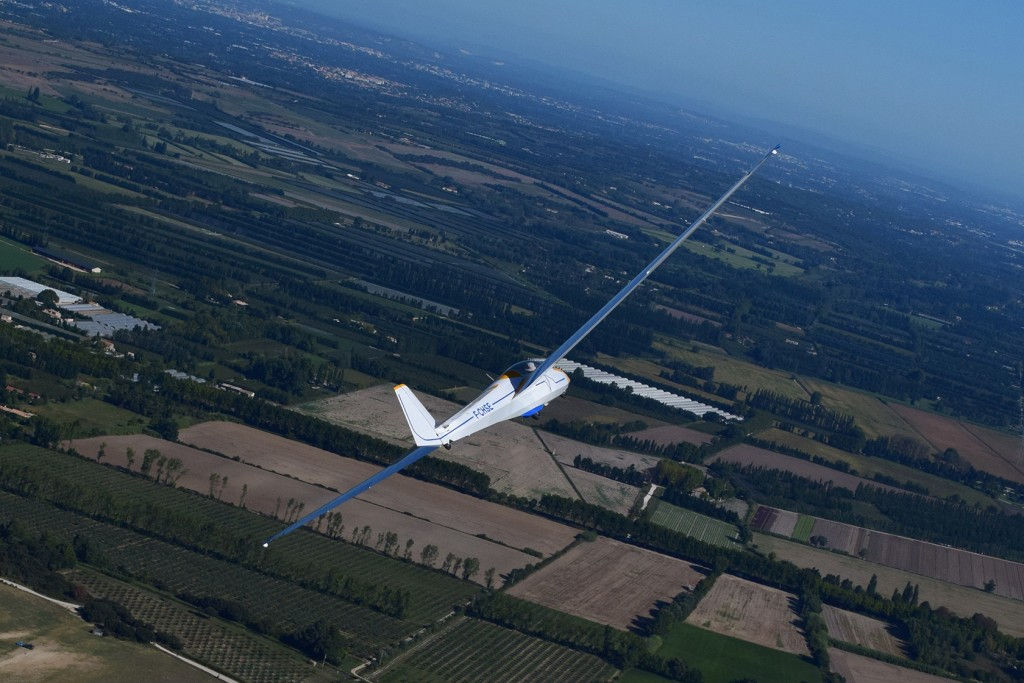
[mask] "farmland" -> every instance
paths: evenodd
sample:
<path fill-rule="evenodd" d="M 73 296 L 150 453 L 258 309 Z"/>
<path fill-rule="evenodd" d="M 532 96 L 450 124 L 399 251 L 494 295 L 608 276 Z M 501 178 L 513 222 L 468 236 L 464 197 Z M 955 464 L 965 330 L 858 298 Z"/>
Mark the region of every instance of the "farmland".
<path fill-rule="evenodd" d="M 864 615 L 837 608 L 829 605 L 822 605 L 822 615 L 831 638 L 849 643 L 894 656 L 905 657 L 906 653 L 902 641 L 892 635 L 892 627 L 884 622 Z"/>
<path fill-rule="evenodd" d="M 626 435 L 641 441 L 649 440 L 658 445 L 672 445 L 680 443 L 690 443 L 698 446 L 710 442 L 713 437 L 709 434 L 677 425 L 663 425 L 629 433 Z"/>
<path fill-rule="evenodd" d="M 72 670 L 75 680 L 90 683 L 121 680 L 144 680 L 156 683 L 197 683 L 210 680 L 208 675 L 149 646 L 111 638 L 98 638 L 90 633 L 91 627 L 63 608 L 10 586 L 0 585 L 0 679 L 11 681 L 43 681 L 65 679 Z M 15 647 L 14 643 L 20 639 L 35 645 L 32 651 Z"/>
<path fill-rule="evenodd" d="M 794 457 L 770 451 L 747 444 L 737 444 L 715 454 L 707 462 L 719 461 L 737 464 L 743 466 L 752 465 L 752 466 L 785 471 L 821 483 L 830 482 L 836 486 L 840 486 L 855 492 L 858 485 L 864 484 L 888 490 L 898 490 L 892 487 Z"/>
<path fill-rule="evenodd" d="M 570 467 L 565 467 L 565 471 L 584 501 L 601 506 L 622 514 L 627 514 L 640 493 L 640 489 L 634 486 L 616 481 L 587 471 Z"/>
<path fill-rule="evenodd" d="M 997 594 L 1024 601 L 1024 564 L 950 547 L 863 528 L 839 522 L 801 515 L 801 522 L 810 519 L 813 523 L 807 535 L 827 538 L 827 547 L 877 563 L 948 582 L 981 589 L 987 580 L 994 580 Z M 807 541 L 795 530 L 787 533 L 777 520 L 795 513 L 762 506 L 753 515 L 751 528 Z"/>
<path fill-rule="evenodd" d="M 834 648 L 829 648 L 828 652 L 831 664 L 831 669 L 852 683 L 890 683 L 897 680 L 903 683 L 942 683 L 950 680 L 912 669 L 901 667 L 871 658 Z"/>
<path fill-rule="evenodd" d="M 596 462 L 620 468 L 627 469 L 631 466 L 639 470 L 647 469 L 655 466 L 660 458 L 656 457 L 618 449 L 590 445 L 544 431 L 538 431 L 537 435 L 541 441 L 559 462 L 570 466 L 577 455 L 588 458 Z"/>
<path fill-rule="evenodd" d="M 960 456 L 975 468 L 1020 483 L 1024 483 L 1024 464 L 1018 460 L 1017 453 L 1020 439 L 996 431 L 905 406 L 897 405 L 892 408 L 915 429 L 920 438 L 926 441 L 936 450 L 941 452 L 948 448 L 954 448 Z"/>
<path fill-rule="evenodd" d="M 651 504 L 652 510 L 650 518 L 651 522 L 705 542 L 724 547 L 735 548 L 739 547 L 738 539 L 738 531 L 735 526 L 726 522 L 658 500 L 653 500 Z"/>
<path fill-rule="evenodd" d="M 700 670 L 706 683 L 731 683 L 738 680 L 755 680 L 761 683 L 793 683 L 797 681 L 815 682 L 820 680 L 820 671 L 811 664 L 795 655 L 729 636 L 686 623 L 675 625 L 670 632 L 664 636 L 664 642 L 657 654 L 668 657 L 678 657 Z M 647 681 L 643 677 L 637 681 Z"/>
<path fill-rule="evenodd" d="M 85 460 L 32 447 L 5 447 L 0 462 L 4 468 L 17 468 L 34 476 L 44 477 L 49 487 L 61 490 L 67 486 L 80 486 L 93 491 L 118 493 L 94 513 L 117 519 L 140 506 L 163 513 L 161 517 L 153 517 L 151 513 L 134 517 L 136 525 L 159 524 L 162 517 L 168 517 L 180 524 L 201 519 L 206 531 L 188 542 L 204 549 L 226 539 L 244 556 L 251 548 L 255 552 L 259 540 L 280 528 L 279 523 L 251 512 L 168 486 L 156 486 L 141 478 L 96 465 Z M 261 553 L 261 570 L 271 566 L 276 572 L 299 581 L 321 581 L 332 569 L 351 579 L 384 588 L 405 590 L 411 595 L 406 618 L 414 622 L 432 620 L 446 613 L 450 606 L 477 592 L 472 584 L 410 563 L 387 557 L 359 546 L 308 533 L 298 533 L 281 540 L 269 554 Z M 72 530 L 84 524 L 101 530 L 103 534 L 128 534 L 128 530 L 102 523 L 34 501 L 5 494 L 5 510 L 13 510 L 15 505 L 22 506 L 42 519 L 59 515 L 59 521 L 38 522 L 46 527 Z M 187 532 L 183 527 L 161 527 L 161 531 L 172 539 Z M 101 545 L 104 549 L 130 547 L 136 543 L 108 540 Z M 126 559 L 133 562 L 139 558 L 128 552 Z"/>
<path fill-rule="evenodd" d="M 1016 600 L 889 567 L 857 558 L 755 532 L 753 541 L 759 552 L 766 554 L 773 553 L 781 560 L 786 560 L 800 567 L 815 568 L 823 575 L 830 574 L 846 578 L 861 586 L 867 586 L 872 575 L 877 576 L 878 593 L 889 596 L 894 590 L 902 590 L 907 582 L 920 586 L 919 601 L 928 601 L 933 608 L 942 606 L 963 617 L 969 617 L 979 612 L 997 621 L 1001 631 L 1016 637 L 1024 637 L 1024 604 Z"/>
<path fill-rule="evenodd" d="M 509 594 L 568 613 L 625 630 L 629 628 L 636 617 L 646 617 L 658 601 L 670 599 L 684 590 L 692 589 L 702 578 L 703 570 L 690 563 L 599 536 L 595 541 L 579 543 L 562 556 L 509 589 Z"/>
<path fill-rule="evenodd" d="M 794 609 L 796 598 L 792 594 L 727 574 L 723 574 L 716 581 L 712 588 L 686 620 L 688 624 L 702 627 L 718 633 L 779 650 L 800 655 L 809 655 L 805 639 L 797 624 L 799 619 Z"/>
<path fill-rule="evenodd" d="M 832 447 L 815 440 L 775 428 L 771 428 L 757 434 L 758 438 L 820 457 L 835 463 L 846 463 L 860 475 L 866 478 L 871 478 L 877 474 L 893 478 L 900 482 L 910 482 L 923 487 L 933 496 L 945 498 L 955 494 L 972 503 L 976 502 L 986 506 L 992 503 L 993 499 L 981 492 L 968 486 L 904 465 L 881 458 L 855 454 Z"/>
<path fill-rule="evenodd" d="M 391 668 L 386 669 L 378 680 L 388 683 L 432 683 L 489 681 L 487 682 L 558 680 L 600 681 L 611 680 L 617 673 L 616 669 L 597 657 L 579 652 L 477 619 L 465 618 L 449 628 Z"/>
<path fill-rule="evenodd" d="M 465 464 L 489 476 L 494 490 L 522 496 L 537 497 L 546 492 L 572 498 L 576 496 L 569 483 L 530 427 L 513 422 L 504 422 L 459 441 L 451 451 L 437 450 L 435 456 Z M 405 446 L 414 446 L 407 425 L 390 385 L 379 386 L 340 395 L 299 406 L 299 410 L 338 424 Z M 442 419 L 454 413 L 460 407 L 451 402 L 418 392 L 425 407 L 436 417 Z"/>
<path fill-rule="evenodd" d="M 223 448 L 240 461 L 143 435 L 99 437 L 75 442 L 76 449 L 93 458 L 103 442 L 112 462 L 121 465 L 126 448 L 132 447 L 140 456 L 146 448 L 155 448 L 166 456 L 180 458 L 186 470 L 176 484 L 202 494 L 211 494 L 211 483 L 217 498 L 232 503 L 244 502 L 245 507 L 270 516 L 287 516 L 287 500 L 310 510 L 380 469 L 376 466 L 346 458 L 229 422 L 196 426 L 206 434 L 214 433 L 215 438 L 194 438 L 188 430 L 181 436 L 208 448 Z M 347 530 L 367 526 L 376 531 L 390 531 L 400 535 L 402 544 L 413 539 L 417 550 L 429 544 L 437 545 L 443 556 L 451 551 L 462 557 L 477 557 L 484 569 L 494 566 L 500 573 L 528 563 L 534 558 L 511 546 L 515 542 L 539 544 L 542 552 L 550 553 L 568 544 L 574 535 L 569 529 L 543 519 L 486 502 L 437 486 L 405 477 L 395 477 L 346 506 L 342 514 Z M 477 534 L 502 541 L 502 545 Z M 522 518 L 520 525 L 508 522 Z"/>
<path fill-rule="evenodd" d="M 155 629 L 177 636 L 183 642 L 183 653 L 231 676 L 255 683 L 278 681 L 303 681 L 315 675 L 308 659 L 268 639 L 259 637 L 240 628 L 195 612 L 184 605 L 131 585 L 94 572 L 78 570 L 73 575 L 74 580 L 84 585 L 91 594 L 120 603 L 137 619 L 153 625 Z"/>
<path fill-rule="evenodd" d="M 814 392 L 820 393 L 822 404 L 834 410 L 852 415 L 857 423 L 863 430 L 868 438 L 896 435 L 901 436 L 917 437 L 915 432 L 891 406 L 872 394 L 840 386 L 823 380 L 810 378 L 801 378 L 800 382 L 809 392 L 807 398 Z"/>

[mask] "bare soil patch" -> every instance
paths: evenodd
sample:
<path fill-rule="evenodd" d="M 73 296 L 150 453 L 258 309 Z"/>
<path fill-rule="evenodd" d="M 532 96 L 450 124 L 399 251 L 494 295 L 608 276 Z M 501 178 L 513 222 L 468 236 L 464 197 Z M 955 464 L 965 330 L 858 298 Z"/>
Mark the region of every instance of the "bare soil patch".
<path fill-rule="evenodd" d="M 677 425 L 663 425 L 629 433 L 626 435 L 639 440 L 649 440 L 658 445 L 663 446 L 674 445 L 680 443 L 690 443 L 698 446 L 711 441 L 713 437 L 709 434 Z"/>
<path fill-rule="evenodd" d="M 511 588 L 509 594 L 604 624 L 626 630 L 637 617 L 646 617 L 659 600 L 669 600 L 683 591 L 692 589 L 702 577 L 705 570 L 693 564 L 603 537 L 598 537 L 596 541 L 580 543 L 564 555 Z"/>
<path fill-rule="evenodd" d="M 832 638 L 895 656 L 906 656 L 903 642 L 891 634 L 892 627 L 883 621 L 828 605 L 823 605 L 822 614 L 829 634 Z"/>
<path fill-rule="evenodd" d="M 940 452 L 952 447 L 975 468 L 1020 483 L 1024 483 L 1024 463 L 1019 463 L 1016 456 L 1017 440 L 1010 436 L 943 416 L 900 405 L 895 405 L 891 408 L 911 425 L 934 449 Z"/>
<path fill-rule="evenodd" d="M 542 423 L 548 419 L 556 419 L 562 422 L 583 421 L 598 423 L 615 423 L 622 424 L 634 421 L 641 420 L 650 426 L 659 426 L 667 423 L 619 408 L 604 405 L 570 395 L 563 395 L 546 407 L 540 415 Z"/>
<path fill-rule="evenodd" d="M 420 549 L 429 543 L 437 546 L 442 557 L 451 552 L 460 557 L 478 557 L 482 570 L 494 566 L 500 574 L 536 561 L 535 557 L 519 550 L 529 546 L 547 555 L 569 544 L 576 531 L 532 515 L 482 501 L 432 484 L 397 475 L 337 509 L 343 517 L 345 539 L 358 527 L 369 526 L 375 534 L 387 530 L 399 534 L 399 546 L 404 549 L 406 540 L 413 539 L 412 558 L 418 559 Z M 95 457 L 101 443 L 106 443 L 106 462 L 125 466 L 125 448 L 132 447 L 137 455 L 133 471 L 138 471 L 144 449 L 157 448 L 164 456 L 180 458 L 186 470 L 177 485 L 210 496 L 212 476 L 220 477 L 223 487 L 214 481 L 212 494 L 222 500 L 282 519 L 300 503 L 304 504 L 301 513 L 308 512 L 337 496 L 337 491 L 324 488 L 325 484 L 343 490 L 381 469 L 376 467 L 322 451 L 302 457 L 298 455 L 307 446 L 276 437 L 233 424 L 237 442 L 257 446 L 263 438 L 264 463 L 279 457 L 281 472 L 220 456 L 197 449 L 143 435 L 97 437 L 73 442 L 75 449 L 89 457 Z M 222 430 L 213 423 L 205 428 L 221 438 L 230 440 L 230 430 Z M 310 477 L 312 483 L 294 477 Z M 293 512 L 288 521 L 302 515 Z"/>
<path fill-rule="evenodd" d="M 807 461 L 746 444 L 738 444 L 716 454 L 707 462 L 722 461 L 744 465 L 748 465 L 784 471 L 821 483 L 831 482 L 833 485 L 843 487 L 853 491 L 861 484 L 894 491 L 899 489 Z"/>
<path fill-rule="evenodd" d="M 724 573 L 716 581 L 713 587 L 687 619 L 688 623 L 726 635 L 771 648 L 805 656 L 809 655 L 804 635 L 797 625 L 799 618 L 794 608 L 797 600 L 795 595 Z"/>
<path fill-rule="evenodd" d="M 450 451 L 439 449 L 433 456 L 467 465 L 490 476 L 493 489 L 515 495 L 539 498 L 545 492 L 572 498 L 577 497 L 570 484 L 530 427 L 514 422 L 503 422 L 457 442 Z M 412 449 L 414 445 L 406 422 L 390 385 L 382 385 L 337 396 L 300 406 L 299 410 Z M 416 392 L 428 410 L 439 420 L 456 413 L 460 406 L 436 397 Z"/>
<path fill-rule="evenodd" d="M 553 454 L 558 461 L 564 464 L 571 465 L 577 455 L 588 458 L 594 461 L 616 467 L 627 469 L 632 465 L 636 470 L 645 470 L 655 466 L 660 458 L 617 449 L 589 445 L 547 432 L 542 431 L 537 433 L 541 441 Z"/>
<path fill-rule="evenodd" d="M 849 683 L 891 683 L 896 680 L 902 683 L 948 683 L 948 679 L 912 669 L 901 667 L 874 659 L 835 648 L 829 648 L 828 652 L 831 664 L 831 670 L 843 676 Z"/>

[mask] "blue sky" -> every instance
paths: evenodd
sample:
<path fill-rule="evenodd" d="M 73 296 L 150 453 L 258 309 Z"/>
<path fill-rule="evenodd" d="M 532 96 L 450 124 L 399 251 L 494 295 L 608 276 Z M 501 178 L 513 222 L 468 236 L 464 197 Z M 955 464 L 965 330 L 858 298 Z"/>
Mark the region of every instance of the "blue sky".
<path fill-rule="evenodd" d="M 922 0 L 834 2 L 830 0 L 636 0 L 632 2 L 604 0 L 418 0 L 409 3 L 396 0 L 291 0 L 353 21 L 435 44 L 494 49 L 678 98 L 681 103 L 705 103 L 714 114 L 776 121 L 817 132 L 919 166 L 930 166 L 943 177 L 1024 195 L 1024 2 Z"/>

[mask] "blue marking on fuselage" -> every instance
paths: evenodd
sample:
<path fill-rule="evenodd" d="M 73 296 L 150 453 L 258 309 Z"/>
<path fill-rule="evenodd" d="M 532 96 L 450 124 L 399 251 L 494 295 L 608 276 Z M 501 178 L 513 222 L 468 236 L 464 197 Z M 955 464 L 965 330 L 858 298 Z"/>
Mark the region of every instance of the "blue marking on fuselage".
<path fill-rule="evenodd" d="M 537 406 L 522 414 L 521 417 L 530 417 L 535 415 L 541 411 L 545 407 L 542 403 L 542 405 Z"/>

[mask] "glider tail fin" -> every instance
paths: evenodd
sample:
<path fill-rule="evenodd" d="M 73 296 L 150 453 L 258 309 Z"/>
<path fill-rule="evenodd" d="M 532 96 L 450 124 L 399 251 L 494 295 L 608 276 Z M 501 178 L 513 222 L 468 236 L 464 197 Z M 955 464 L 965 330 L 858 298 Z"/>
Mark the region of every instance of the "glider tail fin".
<path fill-rule="evenodd" d="M 401 384 L 393 387 L 417 446 L 437 446 L 441 441 L 436 434 L 436 422 L 434 418 L 426 409 L 408 386 Z"/>

